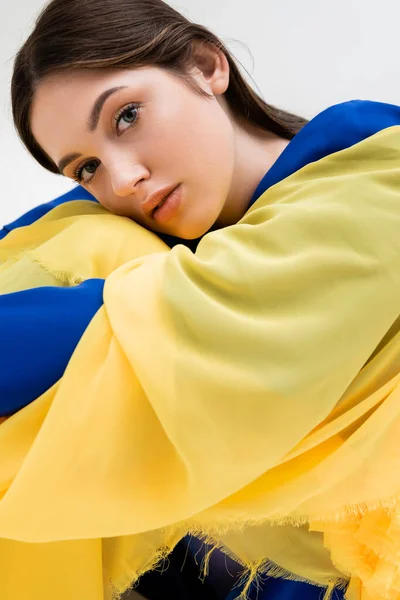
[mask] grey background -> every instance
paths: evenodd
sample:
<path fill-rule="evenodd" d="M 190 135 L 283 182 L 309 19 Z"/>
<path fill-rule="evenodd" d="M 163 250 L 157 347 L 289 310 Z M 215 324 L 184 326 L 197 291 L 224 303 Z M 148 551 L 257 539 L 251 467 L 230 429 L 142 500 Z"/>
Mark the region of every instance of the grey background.
<path fill-rule="evenodd" d="M 397 0 L 248 0 L 180 0 L 171 4 L 190 18 L 209 27 L 223 39 L 249 72 L 267 102 L 310 118 L 331 104 L 355 98 L 370 99 L 400 104 L 400 37 L 399 32 L 400 6 Z M 14 54 L 32 29 L 35 17 L 45 3 L 41 0 L 0 0 L 0 174 L 1 182 L 0 205 L 0 225 L 8 222 L 35 205 L 52 199 L 76 185 L 70 180 L 47 172 L 33 161 L 19 141 L 13 128 L 9 98 L 9 88 Z"/>

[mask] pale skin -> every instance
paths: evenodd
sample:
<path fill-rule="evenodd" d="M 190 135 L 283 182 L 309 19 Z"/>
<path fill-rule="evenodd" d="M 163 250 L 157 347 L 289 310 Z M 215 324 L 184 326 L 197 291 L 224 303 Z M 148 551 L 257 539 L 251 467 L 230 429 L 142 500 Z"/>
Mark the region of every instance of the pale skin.
<path fill-rule="evenodd" d="M 223 227 L 236 223 L 244 214 L 259 182 L 287 145 L 288 141 L 234 118 L 224 97 L 229 83 L 229 63 L 222 52 L 198 45 L 191 74 L 211 98 L 205 98 L 198 95 L 179 78 L 163 69 L 152 67 L 136 69 L 95 69 L 77 70 L 49 76 L 40 82 L 34 96 L 31 117 L 32 131 L 37 141 L 57 165 L 65 155 L 76 152 L 82 155 L 64 167 L 63 175 L 73 178 L 77 168 L 83 167 L 81 184 L 103 205 L 113 213 L 129 217 L 150 230 L 189 239 L 200 237 L 213 226 Z M 159 223 L 143 211 L 142 204 L 154 192 L 171 185 L 179 185 L 181 196 L 179 207 L 167 222 Z M 108 96 L 104 103 L 96 129 L 90 132 L 87 127 L 88 117 L 97 98 L 105 91 L 120 86 L 126 86 Z"/>

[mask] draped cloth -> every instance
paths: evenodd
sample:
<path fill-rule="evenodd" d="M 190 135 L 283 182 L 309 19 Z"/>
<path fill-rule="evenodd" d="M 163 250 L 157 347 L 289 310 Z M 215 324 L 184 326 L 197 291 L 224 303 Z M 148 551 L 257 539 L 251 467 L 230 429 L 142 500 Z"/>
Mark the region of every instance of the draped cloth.
<path fill-rule="evenodd" d="M 187 532 L 215 543 L 243 564 L 251 581 L 259 572 L 306 581 L 332 589 L 349 581 L 347 600 L 400 600 L 400 452 L 398 444 L 400 424 L 400 127 L 389 127 L 357 144 L 306 166 L 264 192 L 237 225 L 205 235 L 195 254 L 180 244 L 168 251 L 162 242 L 126 219 L 113 217 L 93 203 L 82 201 L 56 207 L 33 224 L 13 231 L 1 242 L 0 286 L 4 293 L 41 285 L 78 285 L 85 280 L 105 278 L 102 305 L 87 326 L 60 380 L 35 400 L 5 420 L 0 427 L 0 525 L 1 597 L 51 600 L 57 588 L 57 599 L 108 600 L 127 589 L 142 573 L 154 567 Z"/>

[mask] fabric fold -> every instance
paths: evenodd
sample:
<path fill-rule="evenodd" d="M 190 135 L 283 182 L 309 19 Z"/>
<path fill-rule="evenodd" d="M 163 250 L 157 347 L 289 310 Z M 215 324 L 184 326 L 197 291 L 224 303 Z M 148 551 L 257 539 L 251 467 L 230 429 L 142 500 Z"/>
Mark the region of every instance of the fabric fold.
<path fill-rule="evenodd" d="M 283 536 L 276 535 L 275 554 L 286 558 L 281 570 L 330 589 L 350 578 L 348 599 L 398 600 L 397 501 L 400 491 L 399 426 L 400 368 L 400 241 L 399 180 L 400 127 L 390 127 L 345 150 L 310 164 L 266 191 L 237 225 L 210 233 L 201 241 L 195 254 L 179 244 L 169 252 L 154 250 L 153 237 L 141 240 L 140 251 L 130 257 L 130 228 L 123 237 L 125 250 L 116 252 L 104 285 L 103 303 L 89 323 L 57 385 L 0 425 L 0 447 L 15 449 L 0 464 L 3 495 L 0 501 L 0 536 L 6 545 L 18 543 L 46 546 L 56 543 L 88 544 L 87 560 L 94 565 L 101 544 L 104 587 L 93 600 L 119 594 L 161 558 L 188 532 L 224 547 L 255 577 L 268 563 L 268 531 L 282 527 Z M 298 550 L 291 540 L 290 526 L 315 556 L 315 568 L 299 565 Z M 65 260 L 65 243 L 53 238 L 51 264 L 57 265 L 57 250 Z M 89 259 L 84 277 L 97 277 L 100 261 Z M 89 225 L 85 242 L 91 249 L 97 234 Z M 234 541 L 238 531 L 245 547 Z M 371 551 L 380 559 L 370 563 Z"/>

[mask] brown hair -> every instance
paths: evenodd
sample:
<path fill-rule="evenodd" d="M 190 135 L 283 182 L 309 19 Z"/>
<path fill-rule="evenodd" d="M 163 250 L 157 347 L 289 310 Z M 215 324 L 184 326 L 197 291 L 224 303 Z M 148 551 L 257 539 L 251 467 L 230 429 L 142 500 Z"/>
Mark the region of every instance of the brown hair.
<path fill-rule="evenodd" d="M 194 41 L 219 48 L 226 55 L 230 69 L 230 81 L 225 97 L 233 115 L 287 139 L 292 139 L 307 121 L 302 118 L 268 105 L 250 86 L 243 77 L 234 59 L 221 40 L 205 27 L 192 22 L 161 0 L 52 0 L 39 14 L 33 31 L 15 57 L 11 88 L 13 119 L 17 131 L 27 149 L 42 166 L 54 173 L 59 173 L 57 166 L 35 140 L 30 127 L 30 112 L 36 86 L 45 76 L 78 68 L 131 68 L 149 66 L 164 68 L 181 77 L 196 93 L 205 94 L 193 79 L 187 75 L 188 67 L 194 64 Z"/>

